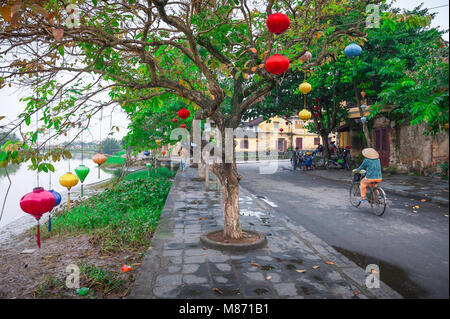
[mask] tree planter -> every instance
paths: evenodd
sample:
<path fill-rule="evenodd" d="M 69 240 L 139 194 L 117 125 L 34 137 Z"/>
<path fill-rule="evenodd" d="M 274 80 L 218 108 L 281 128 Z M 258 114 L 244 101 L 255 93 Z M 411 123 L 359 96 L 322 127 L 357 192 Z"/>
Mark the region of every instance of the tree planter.
<path fill-rule="evenodd" d="M 242 233 L 252 235 L 257 237 L 254 241 L 250 239 L 246 241 L 245 239 L 239 241 L 231 242 L 218 241 L 214 239 L 222 236 L 217 236 L 224 230 L 215 230 L 201 235 L 200 240 L 205 246 L 212 249 L 221 250 L 240 251 L 244 251 L 253 250 L 265 247 L 267 243 L 266 236 L 262 233 L 254 231 L 248 230 L 242 230 Z"/>

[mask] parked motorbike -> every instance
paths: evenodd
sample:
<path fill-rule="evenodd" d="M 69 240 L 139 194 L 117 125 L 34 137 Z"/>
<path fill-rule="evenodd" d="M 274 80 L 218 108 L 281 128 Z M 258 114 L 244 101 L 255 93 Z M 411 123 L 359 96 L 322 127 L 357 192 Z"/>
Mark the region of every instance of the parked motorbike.
<path fill-rule="evenodd" d="M 332 158 L 328 159 L 327 165 L 326 167 L 327 169 L 331 168 L 344 169 L 350 169 L 348 161 L 348 159 L 350 151 L 347 149 L 346 149 L 342 152 L 344 153 L 339 154 L 336 158 Z"/>

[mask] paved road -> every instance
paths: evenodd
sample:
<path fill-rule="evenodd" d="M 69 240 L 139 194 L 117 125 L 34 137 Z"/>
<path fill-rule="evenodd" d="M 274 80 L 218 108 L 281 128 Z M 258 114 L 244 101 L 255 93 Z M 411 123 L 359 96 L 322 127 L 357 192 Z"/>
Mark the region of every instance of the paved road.
<path fill-rule="evenodd" d="M 348 199 L 348 185 L 342 183 L 309 176 L 299 171 L 293 172 L 287 163 L 281 163 L 276 173 L 264 175 L 260 174 L 257 164 L 240 164 L 238 168 L 243 177 L 241 185 L 254 194 L 264 196 L 266 201 L 276 210 L 294 220 L 364 268 L 369 264 L 377 263 L 380 267 L 380 276 L 383 281 L 406 298 L 449 298 L 449 229 L 448 208 L 403 197 L 388 194 L 388 210 L 381 218 L 372 214 L 369 206 L 355 208 L 350 205 Z M 413 205 L 419 205 L 418 213 L 414 213 L 412 209 Z"/>

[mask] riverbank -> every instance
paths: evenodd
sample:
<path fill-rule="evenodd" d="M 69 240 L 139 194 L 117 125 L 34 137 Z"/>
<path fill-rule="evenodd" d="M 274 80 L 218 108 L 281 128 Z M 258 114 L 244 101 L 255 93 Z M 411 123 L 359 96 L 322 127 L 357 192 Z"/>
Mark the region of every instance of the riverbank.
<path fill-rule="evenodd" d="M 47 231 L 47 224 L 41 224 L 41 249 L 37 248 L 35 241 L 35 227 L 28 231 L 17 234 L 0 248 L 0 298 L 121 298 L 127 296 L 130 285 L 134 282 L 136 269 L 140 266 L 140 262 L 159 220 L 159 215 L 164 205 L 165 199 L 170 188 L 173 172 L 165 168 L 150 176 L 147 171 L 136 171 L 127 175 L 124 180 L 113 189 L 97 187 L 101 185 L 109 185 L 102 181 L 86 188 L 86 199 L 72 202 L 71 209 L 64 208 L 52 218 L 52 232 Z M 69 274 L 65 268 L 70 265 L 76 265 L 80 271 L 80 287 L 89 288 L 86 296 L 79 295 L 76 289 L 66 288 L 65 279 Z M 125 264 L 131 267 L 130 271 L 122 273 L 121 269 Z"/>

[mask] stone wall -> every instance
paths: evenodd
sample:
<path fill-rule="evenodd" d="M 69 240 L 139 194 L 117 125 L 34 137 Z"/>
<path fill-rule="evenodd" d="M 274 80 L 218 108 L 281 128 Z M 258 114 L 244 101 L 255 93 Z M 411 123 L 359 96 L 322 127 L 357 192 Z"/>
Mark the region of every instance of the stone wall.
<path fill-rule="evenodd" d="M 382 127 L 390 127 L 390 162 L 389 166 L 394 167 L 401 172 L 409 172 L 413 171 L 421 175 L 433 175 L 442 171 L 438 163 L 449 162 L 449 136 L 448 132 L 442 132 L 436 136 L 424 135 L 425 125 L 412 126 L 408 123 L 404 123 L 397 127 L 394 123 L 383 117 L 380 117 L 374 120 L 373 128 Z"/>

